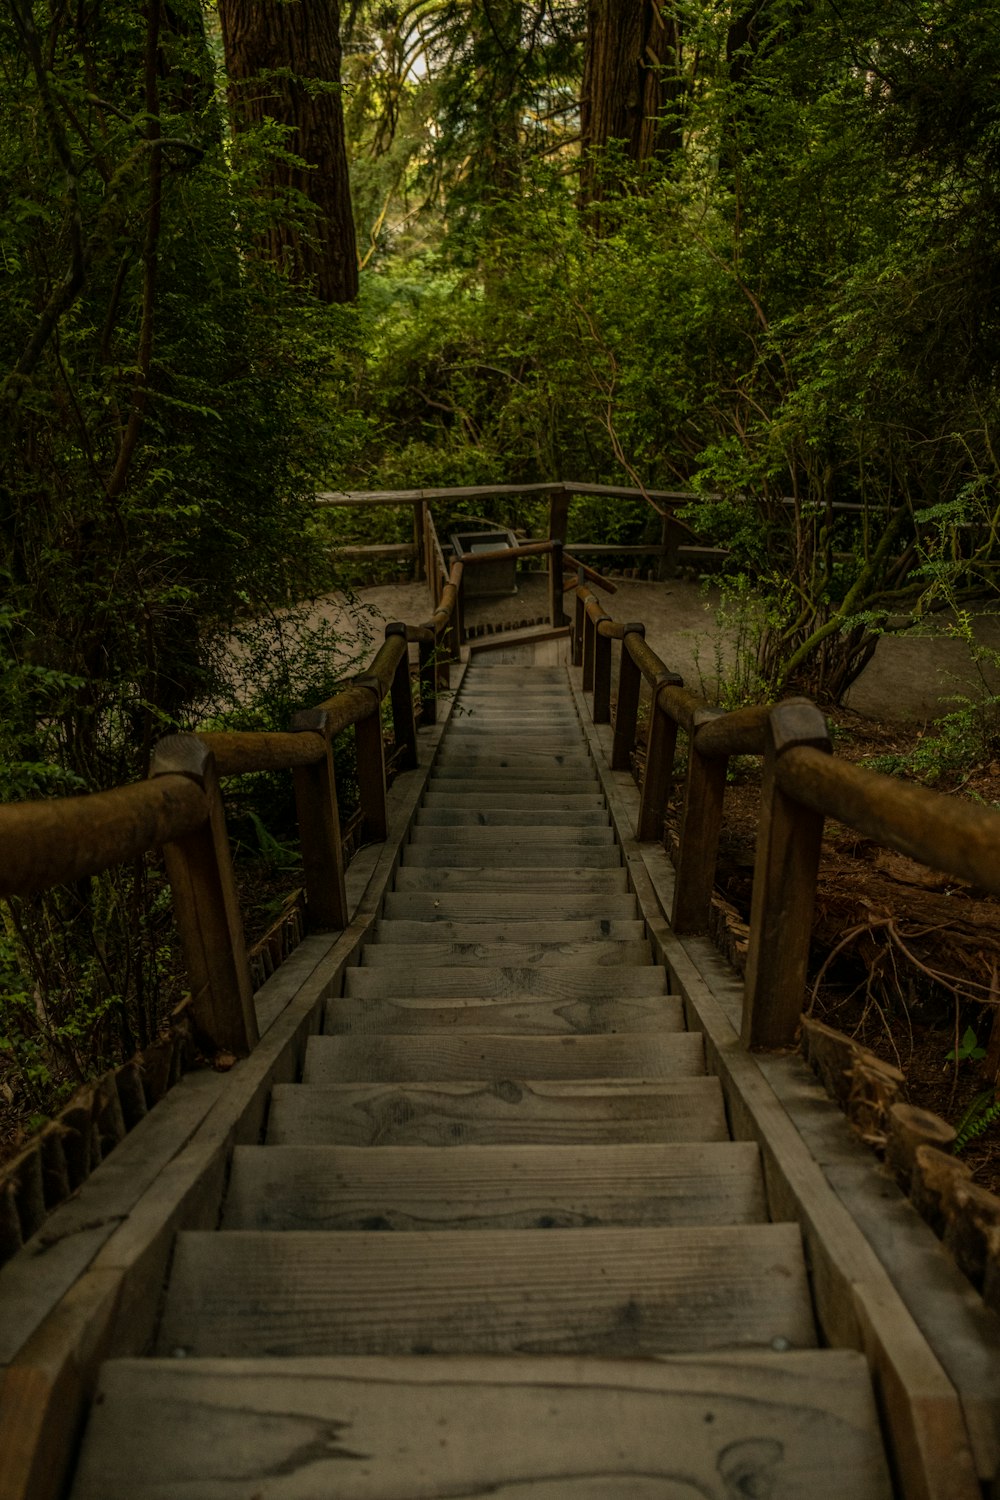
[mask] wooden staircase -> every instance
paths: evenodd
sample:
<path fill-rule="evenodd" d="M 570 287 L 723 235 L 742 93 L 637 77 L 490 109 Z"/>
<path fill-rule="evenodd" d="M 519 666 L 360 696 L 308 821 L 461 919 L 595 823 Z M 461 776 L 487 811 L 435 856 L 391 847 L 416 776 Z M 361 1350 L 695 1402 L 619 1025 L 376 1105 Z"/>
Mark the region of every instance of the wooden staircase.
<path fill-rule="evenodd" d="M 864 1357 L 820 1347 L 798 1225 L 769 1222 L 757 1146 L 729 1139 L 720 1082 L 705 1072 L 703 1045 L 652 956 L 563 668 L 469 667 L 421 809 L 374 935 L 308 1044 L 302 1081 L 274 1086 L 264 1144 L 236 1147 L 219 1230 L 179 1234 L 153 1358 L 106 1362 L 72 1492 L 74 1500 L 390 1500 L 500 1496 L 510 1500 L 681 1500 L 685 1497 L 866 1500 L 892 1494 Z"/>

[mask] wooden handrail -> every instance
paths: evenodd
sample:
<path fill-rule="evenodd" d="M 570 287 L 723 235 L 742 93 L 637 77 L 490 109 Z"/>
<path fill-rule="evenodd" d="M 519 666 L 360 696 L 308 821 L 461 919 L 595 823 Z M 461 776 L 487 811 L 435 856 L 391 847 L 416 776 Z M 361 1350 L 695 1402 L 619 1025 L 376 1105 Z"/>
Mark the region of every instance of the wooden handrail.
<path fill-rule="evenodd" d="M 639 680 L 647 681 L 652 696 L 636 835 L 641 840 L 662 840 L 678 730 L 688 734 L 688 765 L 681 813 L 672 926 L 680 934 L 707 931 L 713 893 L 728 762 L 733 755 L 761 755 L 764 772 L 744 999 L 743 1040 L 750 1047 L 781 1047 L 793 1043 L 801 1011 L 823 824 L 828 816 L 933 868 L 940 869 L 1000 894 L 1000 813 L 878 774 L 833 757 L 823 714 L 805 699 L 722 712 L 691 693 L 646 643 L 641 625 L 614 621 L 584 583 L 577 584 L 573 663 L 582 669 L 584 691 L 592 694 L 592 716 L 597 725 L 611 720 L 611 641 L 622 642 L 611 754 L 612 770 L 628 769 L 635 746 Z"/>

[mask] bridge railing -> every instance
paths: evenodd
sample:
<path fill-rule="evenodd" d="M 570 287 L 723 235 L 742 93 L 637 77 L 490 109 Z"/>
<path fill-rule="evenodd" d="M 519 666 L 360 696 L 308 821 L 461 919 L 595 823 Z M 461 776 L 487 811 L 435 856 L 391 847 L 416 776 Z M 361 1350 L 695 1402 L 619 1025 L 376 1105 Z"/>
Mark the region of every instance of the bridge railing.
<path fill-rule="evenodd" d="M 692 694 L 646 643 L 642 624 L 615 622 L 582 580 L 575 589 L 574 664 L 582 668 L 584 691 L 591 694 L 594 723 L 611 723 L 613 641 L 621 642 L 611 757 L 612 770 L 629 770 L 635 749 L 642 681 L 651 693 L 636 835 L 639 840 L 662 839 L 679 730 L 688 737 L 687 771 L 681 813 L 672 926 L 680 934 L 708 931 L 729 760 L 736 755 L 761 756 L 763 772 L 745 982 L 742 1037 L 749 1048 L 778 1048 L 794 1043 L 804 994 L 823 828 L 828 817 L 933 868 L 1000 894 L 1000 814 L 835 758 L 823 714 L 807 699 L 793 699 L 723 713 Z"/>
<path fill-rule="evenodd" d="M 228 776 L 259 772 L 289 771 L 293 778 L 310 931 L 339 930 L 348 924 L 343 830 L 333 759 L 333 740 L 347 729 L 354 729 L 360 834 L 368 842 L 387 837 L 387 770 L 381 704 L 389 697 L 395 742 L 394 763 L 403 769 L 417 765 L 416 717 L 409 665 L 408 642 L 418 642 L 421 719 L 433 723 L 443 664 L 457 648 L 456 605 L 462 577 L 460 563 L 452 568 L 433 615 L 423 625 L 388 624 L 384 641 L 369 666 L 329 700 L 296 715 L 287 732 L 222 732 L 170 735 L 155 746 L 147 781 L 101 793 L 0 806 L 0 898 L 25 895 L 84 878 L 162 848 L 191 990 L 188 1012 L 202 1045 L 239 1056 L 250 1052 L 258 1039 L 251 974 L 225 822 L 221 781 Z"/>

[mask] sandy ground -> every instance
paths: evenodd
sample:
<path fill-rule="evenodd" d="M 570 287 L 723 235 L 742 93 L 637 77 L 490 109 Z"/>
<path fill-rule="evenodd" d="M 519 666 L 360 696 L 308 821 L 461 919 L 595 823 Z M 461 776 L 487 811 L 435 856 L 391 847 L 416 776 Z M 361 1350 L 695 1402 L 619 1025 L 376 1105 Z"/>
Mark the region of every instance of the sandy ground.
<path fill-rule="evenodd" d="M 927 720 L 948 711 L 956 695 L 976 695 L 982 686 L 964 643 L 949 636 L 944 617 L 923 633 L 882 637 L 873 659 L 847 696 L 847 706 L 864 716 L 885 720 Z M 736 632 L 717 623 L 718 594 L 681 579 L 661 583 L 617 579 L 617 593 L 601 596 L 609 613 L 619 620 L 645 622 L 649 645 L 695 691 L 713 696 L 720 668 L 725 673 L 734 660 Z M 381 637 L 385 622 L 392 620 L 421 621 L 431 613 L 427 585 L 411 583 L 364 588 L 357 592 L 361 620 L 369 625 L 374 643 Z M 546 579 L 540 574 L 521 579 L 517 594 L 467 605 L 468 622 L 533 620 L 545 616 L 547 605 Z M 330 596 L 316 606 L 315 616 L 329 618 L 352 631 L 359 616 L 337 596 Z M 992 613 L 977 617 L 976 636 L 1000 651 L 1000 617 Z"/>

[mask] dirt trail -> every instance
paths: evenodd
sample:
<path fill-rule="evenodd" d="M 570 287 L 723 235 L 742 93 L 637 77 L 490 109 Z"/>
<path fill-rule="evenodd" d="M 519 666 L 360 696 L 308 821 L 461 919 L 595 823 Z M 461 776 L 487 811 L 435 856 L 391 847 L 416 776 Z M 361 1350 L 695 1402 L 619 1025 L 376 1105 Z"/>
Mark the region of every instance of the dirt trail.
<path fill-rule="evenodd" d="M 847 706 L 864 717 L 898 721 L 924 721 L 948 711 L 956 694 L 975 696 L 982 686 L 964 643 L 948 634 L 948 619 L 943 616 L 923 633 L 882 637 L 872 661 L 847 695 Z M 659 583 L 617 579 L 617 593 L 600 597 L 615 619 L 644 621 L 650 646 L 696 691 L 712 695 L 720 669 L 725 673 L 734 661 L 736 635 L 717 624 L 718 593 L 682 579 Z M 371 620 L 374 641 L 387 621 L 401 619 L 413 623 L 431 612 L 425 584 L 397 584 L 360 589 L 357 596 Z M 545 577 L 540 574 L 521 579 L 517 594 L 468 606 L 468 620 L 517 621 L 544 617 L 547 606 Z M 317 604 L 315 618 L 326 617 L 351 631 L 354 619 L 340 596 L 332 595 Z M 986 612 L 976 619 L 976 635 L 984 643 L 1000 650 L 1000 616 Z"/>

